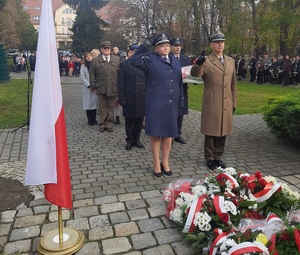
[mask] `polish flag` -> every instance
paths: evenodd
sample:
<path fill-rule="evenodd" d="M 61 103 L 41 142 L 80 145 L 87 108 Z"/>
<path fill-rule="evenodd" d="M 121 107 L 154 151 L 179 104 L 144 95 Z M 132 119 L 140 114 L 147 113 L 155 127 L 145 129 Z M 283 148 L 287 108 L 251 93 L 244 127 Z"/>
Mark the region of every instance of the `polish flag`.
<path fill-rule="evenodd" d="M 52 6 L 52 0 L 43 0 L 39 31 L 35 73 L 32 100 L 30 128 L 25 183 L 27 185 L 45 185 L 45 196 L 48 201 L 58 206 L 66 208 L 72 208 L 72 200 L 70 176 L 70 171 L 68 155 L 68 150 L 65 121 L 58 61 Z"/>

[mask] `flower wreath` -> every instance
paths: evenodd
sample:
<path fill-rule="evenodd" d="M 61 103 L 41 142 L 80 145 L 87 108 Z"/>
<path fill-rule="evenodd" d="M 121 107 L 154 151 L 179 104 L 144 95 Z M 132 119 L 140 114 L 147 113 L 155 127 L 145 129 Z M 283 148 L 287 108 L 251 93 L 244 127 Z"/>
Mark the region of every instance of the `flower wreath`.
<path fill-rule="evenodd" d="M 233 168 L 218 169 L 218 173 L 209 174 L 202 180 L 196 182 L 192 179 L 180 179 L 170 183 L 163 193 L 164 200 L 167 204 L 166 209 L 166 216 L 171 220 L 182 226 L 186 241 L 190 242 L 195 249 L 196 254 L 207 254 L 211 255 L 268 254 L 276 255 L 287 254 L 300 254 L 300 194 L 291 190 L 287 184 L 279 183 L 274 176 L 264 176 L 261 172 L 257 172 L 253 175 L 238 172 Z"/>

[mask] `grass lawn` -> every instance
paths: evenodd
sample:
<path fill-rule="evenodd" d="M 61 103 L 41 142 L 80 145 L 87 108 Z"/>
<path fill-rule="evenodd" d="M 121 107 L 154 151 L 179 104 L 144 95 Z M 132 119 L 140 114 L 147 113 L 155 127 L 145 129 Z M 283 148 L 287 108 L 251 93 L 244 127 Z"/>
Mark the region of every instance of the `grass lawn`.
<path fill-rule="evenodd" d="M 14 79 L 4 83 L 0 83 L 0 129 L 19 127 L 27 122 L 27 79 Z M 242 82 L 238 82 L 238 106 L 235 114 L 249 114 L 262 113 L 264 105 L 265 106 L 269 98 L 279 97 L 288 94 L 300 92 L 300 87 L 291 86 L 285 87 L 277 85 L 266 84 L 264 85 L 257 85 L 256 83 Z M 189 108 L 195 110 L 201 111 L 202 96 L 203 90 L 203 85 L 197 85 L 189 84 Z M 30 99 L 30 104 L 31 106 L 32 87 L 30 84 L 30 91 L 29 95 Z"/>
<path fill-rule="evenodd" d="M 243 115 L 246 114 L 253 114 L 262 113 L 265 106 L 270 98 L 277 98 L 288 94 L 292 94 L 300 92 L 300 87 L 290 86 L 284 86 L 268 84 L 259 85 L 255 83 L 245 82 L 238 82 L 238 91 L 237 108 L 235 114 Z M 202 97 L 203 89 L 203 85 L 201 84 L 196 85 L 190 84 L 188 89 L 189 97 L 189 108 L 195 110 L 201 111 Z"/>

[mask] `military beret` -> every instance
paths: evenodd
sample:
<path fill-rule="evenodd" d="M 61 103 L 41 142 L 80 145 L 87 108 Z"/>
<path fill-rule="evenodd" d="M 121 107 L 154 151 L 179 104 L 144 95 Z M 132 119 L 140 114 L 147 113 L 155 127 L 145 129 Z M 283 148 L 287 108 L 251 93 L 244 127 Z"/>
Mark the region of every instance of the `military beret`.
<path fill-rule="evenodd" d="M 153 41 L 152 44 L 154 46 L 165 43 L 170 43 L 170 38 L 168 34 L 166 33 L 161 33 L 157 35 L 156 36 Z"/>
<path fill-rule="evenodd" d="M 129 50 L 132 51 L 137 50 L 139 46 L 137 45 L 139 44 L 133 44 L 129 46 Z"/>
<path fill-rule="evenodd" d="M 181 46 L 182 43 L 180 38 L 173 38 L 170 40 L 170 44 L 173 46 Z"/>
<path fill-rule="evenodd" d="M 225 37 L 224 34 L 220 33 L 222 32 L 217 32 L 210 36 L 209 40 L 210 42 L 225 41 Z"/>
<path fill-rule="evenodd" d="M 111 47 L 111 42 L 109 41 L 104 41 L 100 43 L 100 48 L 107 47 Z"/>

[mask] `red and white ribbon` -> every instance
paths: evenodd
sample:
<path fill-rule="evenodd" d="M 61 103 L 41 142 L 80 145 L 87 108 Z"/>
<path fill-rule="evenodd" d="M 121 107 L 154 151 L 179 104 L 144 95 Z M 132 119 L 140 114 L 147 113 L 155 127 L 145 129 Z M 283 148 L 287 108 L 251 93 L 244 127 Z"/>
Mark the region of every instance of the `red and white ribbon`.
<path fill-rule="evenodd" d="M 195 216 L 196 213 L 201 211 L 203 204 L 204 198 L 205 200 L 206 195 L 202 195 L 201 197 L 196 199 L 191 205 L 189 209 L 188 215 L 184 228 L 182 232 L 185 233 L 189 232 L 193 232 L 195 228 L 194 222 Z"/>
<path fill-rule="evenodd" d="M 270 224 L 276 221 L 284 222 L 282 221 L 283 220 L 279 218 L 276 214 L 272 213 L 268 215 L 266 221 L 267 224 Z"/>
<path fill-rule="evenodd" d="M 212 244 L 210 250 L 209 255 L 215 255 L 219 247 L 219 244 L 223 243 L 224 241 L 232 232 L 224 232 L 220 231 L 219 233 L 220 233 L 215 239 Z"/>
<path fill-rule="evenodd" d="M 255 252 L 265 252 L 262 249 L 253 243 L 251 242 L 245 242 L 238 244 L 234 246 L 228 251 L 228 255 L 238 255 L 246 253 Z"/>
<path fill-rule="evenodd" d="M 232 222 L 231 221 L 229 213 L 226 211 L 225 206 L 225 201 L 224 196 L 220 196 L 216 195 L 212 198 L 214 199 L 214 204 L 216 211 L 217 214 L 220 218 L 226 225 L 230 225 L 235 231 L 240 231 L 240 229 L 234 226 Z"/>
<path fill-rule="evenodd" d="M 276 183 L 275 185 L 271 182 L 269 182 L 262 191 L 260 191 L 252 195 L 256 198 L 256 202 L 261 203 L 259 202 L 263 202 L 270 198 L 281 186 L 281 184 L 280 183 Z"/>
<path fill-rule="evenodd" d="M 237 189 L 235 188 L 239 187 L 239 185 L 236 179 L 231 175 L 227 173 L 222 173 L 222 175 L 221 173 L 222 177 L 229 181 L 232 185 L 232 190 Z"/>

